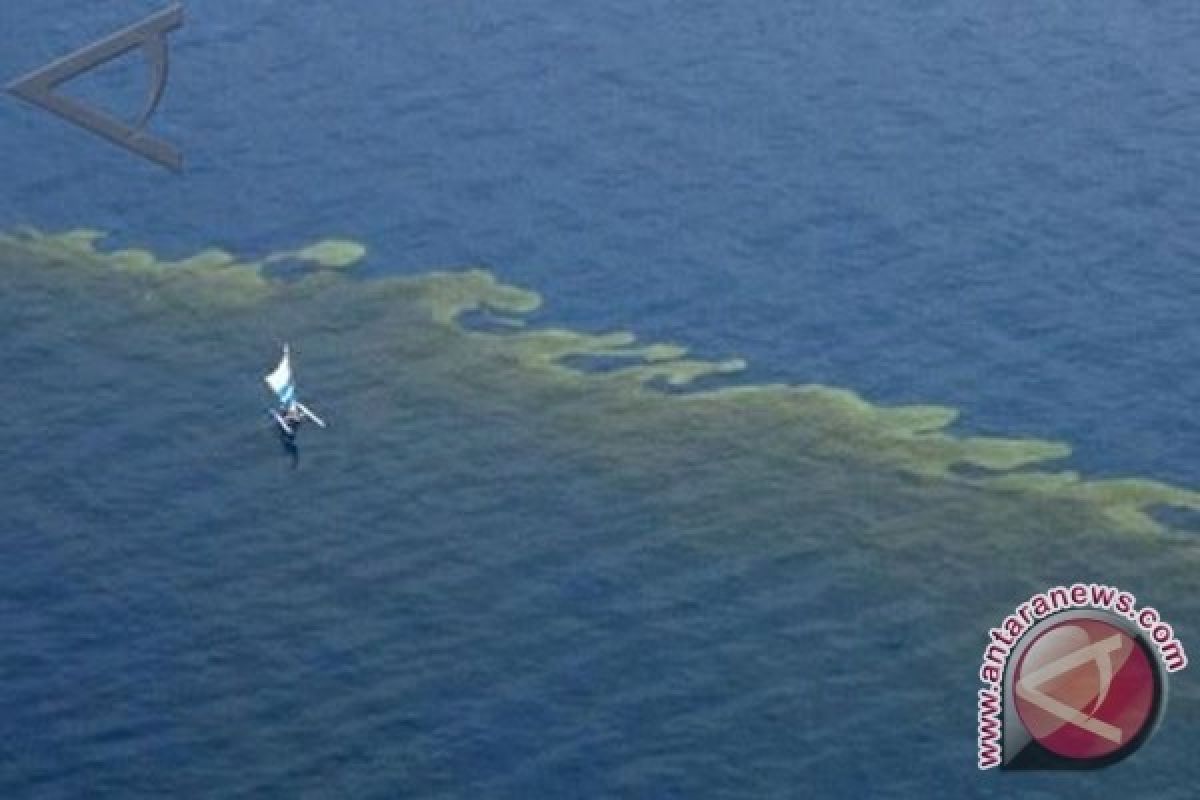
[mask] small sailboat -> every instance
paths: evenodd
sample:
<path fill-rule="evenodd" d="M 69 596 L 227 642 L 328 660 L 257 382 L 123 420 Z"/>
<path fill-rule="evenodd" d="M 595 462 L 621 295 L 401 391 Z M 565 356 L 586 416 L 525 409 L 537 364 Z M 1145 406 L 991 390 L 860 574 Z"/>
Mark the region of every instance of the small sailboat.
<path fill-rule="evenodd" d="M 286 436 L 294 436 L 297 427 L 306 417 L 322 428 L 326 427 L 325 423 L 315 414 L 296 399 L 295 385 L 290 362 L 289 346 L 284 342 L 282 356 L 277 368 L 263 378 L 267 385 L 277 396 L 279 404 L 278 408 L 269 411 Z"/>

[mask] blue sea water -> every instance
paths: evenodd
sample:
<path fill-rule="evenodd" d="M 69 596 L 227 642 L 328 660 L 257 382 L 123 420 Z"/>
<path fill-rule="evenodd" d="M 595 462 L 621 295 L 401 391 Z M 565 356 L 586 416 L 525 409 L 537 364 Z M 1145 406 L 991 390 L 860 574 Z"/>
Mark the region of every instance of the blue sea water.
<path fill-rule="evenodd" d="M 185 151 L 186 172 L 173 176 L 11 98 L 0 104 L 0 227 L 92 228 L 173 258 L 213 246 L 256 256 L 331 235 L 367 244 L 366 275 L 422 275 L 435 268 L 477 264 L 546 298 L 533 322 L 681 343 L 705 358 L 745 358 L 744 380 L 848 386 L 876 403 L 936 402 L 962 410 L 958 431 L 1067 440 L 1076 451 L 1067 467 L 1200 486 L 1192 408 L 1200 389 L 1194 310 L 1200 182 L 1200 10 L 1190 3 L 978 7 L 952 3 L 524 3 L 188 3 L 185 27 L 171 38 L 171 84 L 152 127 Z M 951 652 L 974 654 L 991 619 L 939 610 L 936 591 L 896 600 L 889 548 L 840 551 L 833 538 L 693 548 L 672 497 L 615 486 L 597 465 L 545 446 L 539 418 L 447 408 L 436 391 L 383 412 L 381 399 L 328 398 L 385 432 L 393 461 L 309 449 L 303 473 L 333 499 L 292 487 L 261 494 L 262 475 L 233 468 L 228 453 L 274 464 L 244 425 L 176 462 L 162 455 L 161 428 L 195 391 L 179 386 L 132 412 L 116 387 L 129 380 L 149 399 L 165 367 L 143 360 L 80 364 L 84 388 L 65 420 L 38 406 L 63 402 L 51 377 L 69 378 L 67 363 L 6 389 L 5 400 L 50 429 L 12 433 L 2 456 L 6 501 L 1 779 L 4 796 L 699 797 L 1054 797 L 1071 781 L 1014 784 L 973 773 L 973 661 L 964 659 L 951 724 L 922 731 L 892 670 L 835 672 L 843 661 L 928 667 L 933 652 L 901 655 L 914 625 L 944 624 Z M 16 76 L 157 9 L 153 3 L 56 1 L 0 9 L 0 77 Z M 1143 769 L 1078 785 L 1142 796 L 1191 796 L 1197 701 L 1185 682 Z M 260 368 L 261 343 L 225 340 L 199 371 L 230 419 L 261 409 L 217 396 Z M 88 99 L 136 110 L 145 86 L 134 59 L 80 81 Z M 26 377 L 40 336 L 70 328 L 68 308 L 57 329 L 20 314 L 21 297 L 0 299 Z M 1157 560 L 1137 588 L 1166 610 L 1197 609 Z M 140 483 L 93 487 L 71 464 L 91 458 Z M 1139 565 L 1110 561 L 1098 580 L 1139 579 Z M 997 592 L 1022 585 L 1016 575 L 970 575 Z M 84 426 L 94 391 L 114 422 Z M 988 597 L 997 620 L 1021 595 Z M 368 447 L 367 422 L 349 434 Z M 856 629 L 843 643 L 828 627 Z"/>
<path fill-rule="evenodd" d="M 970 429 L 1067 439 L 1088 467 L 1109 474 L 1134 473 L 1198 483 L 1190 399 L 1197 397 L 1194 324 L 1198 154 L 1197 53 L 1189 44 L 1200 20 L 1192 4 L 1118 4 L 1086 15 L 1063 3 L 1019 11 L 942 3 L 798 4 L 597 3 L 578 8 L 543 2 L 294 4 L 213 2 L 194 8 L 172 46 L 172 74 L 157 129 L 184 149 L 189 167 L 182 180 L 155 170 L 13 101 L 4 106 L 6 170 L 3 217 L 53 227 L 87 225 L 180 254 L 215 243 L 243 253 L 278 249 L 312 234 L 344 234 L 369 242 L 378 271 L 419 271 L 434 265 L 485 263 L 547 295 L 557 319 L 597 329 L 634 327 L 647 337 L 682 341 L 711 356 L 744 356 L 759 377 L 849 385 L 880 401 L 940 401 L 964 409 Z M 136 18 L 152 4 L 47 2 L 3 10 L 4 74 L 17 75 Z M 96 95 L 100 101 L 143 96 L 141 67 L 131 58 Z"/>

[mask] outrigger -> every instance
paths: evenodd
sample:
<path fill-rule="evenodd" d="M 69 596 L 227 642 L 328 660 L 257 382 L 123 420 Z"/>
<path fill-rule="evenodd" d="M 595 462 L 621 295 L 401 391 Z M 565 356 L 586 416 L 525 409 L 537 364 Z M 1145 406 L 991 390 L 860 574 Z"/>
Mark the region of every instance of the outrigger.
<path fill-rule="evenodd" d="M 271 414 L 287 437 L 293 437 L 298 426 L 306 417 L 322 428 L 326 427 L 325 423 L 315 414 L 303 404 L 297 401 L 294 381 L 291 369 L 289 347 L 284 342 L 282 357 L 276 369 L 264 378 L 267 385 L 277 396 L 280 406 L 276 409 L 270 409 Z"/>

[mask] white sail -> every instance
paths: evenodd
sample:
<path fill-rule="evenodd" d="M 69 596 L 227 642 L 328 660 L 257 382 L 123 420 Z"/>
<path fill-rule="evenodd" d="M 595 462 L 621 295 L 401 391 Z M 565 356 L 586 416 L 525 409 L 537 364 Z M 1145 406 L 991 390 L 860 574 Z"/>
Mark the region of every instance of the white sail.
<path fill-rule="evenodd" d="M 290 364 L 289 347 L 284 343 L 282 357 L 276 369 L 264 378 L 268 386 L 277 396 L 282 407 L 290 410 L 296 407 L 296 397 L 294 381 Z"/>

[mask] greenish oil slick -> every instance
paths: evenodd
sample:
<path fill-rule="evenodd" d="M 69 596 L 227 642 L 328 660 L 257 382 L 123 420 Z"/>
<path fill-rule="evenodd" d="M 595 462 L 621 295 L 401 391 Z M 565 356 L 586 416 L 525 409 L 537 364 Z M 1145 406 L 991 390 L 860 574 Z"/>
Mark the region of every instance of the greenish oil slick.
<path fill-rule="evenodd" d="M 937 405 L 879 406 L 846 389 L 812 385 L 727 385 L 713 389 L 688 389 L 701 378 L 734 376 L 746 366 L 739 358 L 715 361 L 693 357 L 678 344 L 642 343 L 630 331 L 595 334 L 558 328 L 530 328 L 524 319 L 543 303 L 537 292 L 505 284 L 485 270 L 438 271 L 414 277 L 359 279 L 350 268 L 362 261 L 367 249 L 354 241 L 328 240 L 247 262 L 215 248 L 172 263 L 145 249 L 103 250 L 101 232 L 84 229 L 51 235 L 28 228 L 0 235 L 0 270 L 36 271 L 63 286 L 87 286 L 149 314 L 182 314 L 193 326 L 234 324 L 239 338 L 282 334 L 301 323 L 325 336 L 347 336 L 340 350 L 345 361 L 391 365 L 397 380 L 423 380 L 492 405 L 540 415 L 539 428 L 546 436 L 591 453 L 600 463 L 632 479 L 655 481 L 664 473 L 691 467 L 700 448 L 721 454 L 723 464 L 757 483 L 754 490 L 721 484 L 731 503 L 739 491 L 756 491 L 791 477 L 806 483 L 780 491 L 831 491 L 876 476 L 900 495 L 1023 503 L 1045 517 L 1047 507 L 1072 510 L 1081 528 L 1107 527 L 1124 533 L 1145 535 L 1167 532 L 1151 513 L 1160 506 L 1200 510 L 1200 493 L 1149 480 L 1089 480 L 1071 471 L 1045 468 L 1071 455 L 1068 445 L 1044 440 L 956 435 L 948 431 L 957 411 Z M 310 268 L 299 281 L 285 282 L 272 277 L 264 267 L 284 259 L 306 262 Z M 482 311 L 510 329 L 497 331 L 472 330 L 461 318 Z M 617 359 L 618 367 L 599 371 L 572 365 L 572 360 L 590 357 Z"/>

